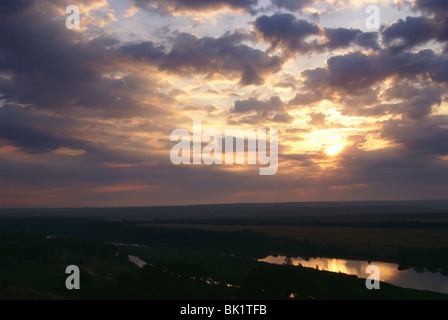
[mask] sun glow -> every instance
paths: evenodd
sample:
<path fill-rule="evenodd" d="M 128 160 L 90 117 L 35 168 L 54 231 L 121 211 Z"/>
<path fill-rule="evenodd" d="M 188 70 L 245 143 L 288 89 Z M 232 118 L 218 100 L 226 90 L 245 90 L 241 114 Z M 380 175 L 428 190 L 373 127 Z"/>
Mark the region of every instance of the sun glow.
<path fill-rule="evenodd" d="M 336 145 L 331 145 L 326 147 L 325 152 L 326 153 L 331 156 L 333 156 L 339 153 L 344 147 L 344 145 L 340 144 L 334 144 Z"/>

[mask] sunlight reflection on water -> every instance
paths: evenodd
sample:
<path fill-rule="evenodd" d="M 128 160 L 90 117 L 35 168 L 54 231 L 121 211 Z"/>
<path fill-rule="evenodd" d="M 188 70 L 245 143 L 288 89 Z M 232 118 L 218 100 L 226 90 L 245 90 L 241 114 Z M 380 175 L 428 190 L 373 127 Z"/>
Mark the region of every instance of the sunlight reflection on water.
<path fill-rule="evenodd" d="M 423 290 L 427 290 L 444 293 L 448 293 L 448 277 L 444 276 L 439 273 L 432 273 L 428 271 L 419 273 L 412 269 L 405 270 L 401 271 L 397 269 L 397 264 L 382 262 L 371 262 L 356 260 L 350 260 L 330 258 L 311 258 L 307 260 L 301 257 L 291 258 L 292 265 L 314 268 L 318 267 L 321 270 L 344 273 L 357 276 L 361 278 L 366 278 L 370 275 L 365 272 L 367 266 L 370 264 L 376 265 L 380 270 L 380 281 L 390 283 L 402 287 Z M 284 264 L 286 256 L 269 256 L 258 260 L 259 261 L 275 264 Z"/>

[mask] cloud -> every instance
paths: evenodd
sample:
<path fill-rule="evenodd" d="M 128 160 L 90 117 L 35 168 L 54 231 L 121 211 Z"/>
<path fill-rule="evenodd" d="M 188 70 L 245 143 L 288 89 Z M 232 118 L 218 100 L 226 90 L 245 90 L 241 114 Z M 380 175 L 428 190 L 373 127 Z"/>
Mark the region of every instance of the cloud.
<path fill-rule="evenodd" d="M 1 2 L 0 3 L 0 11 L 4 14 L 9 15 L 23 12 L 25 10 L 31 6 L 33 2 L 27 1 L 6 0 L 5 0 Z"/>
<path fill-rule="evenodd" d="M 408 16 L 405 20 L 400 19 L 389 26 L 382 31 L 383 41 L 389 47 L 392 52 L 396 53 L 413 47 L 420 44 L 424 44 L 430 40 L 436 38 L 438 34 L 438 26 L 435 20 L 425 17 L 412 17 Z"/>
<path fill-rule="evenodd" d="M 31 108 L 23 108 L 16 105 L 7 104 L 0 108 L 0 140 L 17 147 L 19 152 L 39 157 L 39 154 L 51 153 L 57 155 L 81 156 L 85 167 L 105 161 L 114 161 L 118 163 L 139 163 L 147 160 L 148 153 L 145 149 L 145 145 L 134 144 L 138 151 L 128 152 L 125 147 L 132 149 L 132 145 L 126 135 L 125 129 L 103 124 L 96 127 L 88 120 L 79 120 L 37 112 Z M 33 158 L 29 160 L 24 160 L 33 162 Z M 108 141 L 114 141 L 113 145 Z M 101 141 L 96 141 L 99 137 Z"/>
<path fill-rule="evenodd" d="M 239 81 L 241 85 L 259 85 L 264 83 L 264 77 L 280 70 L 283 63 L 279 56 L 272 56 L 260 50 L 253 48 L 241 43 L 247 36 L 241 33 L 236 32 L 234 33 L 227 33 L 222 36 L 217 38 L 209 37 L 204 37 L 200 38 L 194 35 L 187 33 L 181 33 L 176 36 L 170 50 L 163 54 L 161 47 L 157 47 L 152 43 L 140 43 L 132 45 L 127 45 L 120 49 L 120 53 L 125 57 L 147 62 L 148 64 L 155 65 L 162 71 L 166 71 L 185 76 L 195 73 L 204 74 L 210 77 L 217 75 L 223 77 L 231 78 L 240 77 Z"/>
<path fill-rule="evenodd" d="M 231 111 L 231 115 L 230 122 L 235 123 L 247 123 L 254 124 L 262 122 L 290 123 L 293 119 L 288 113 L 284 104 L 278 96 L 274 96 L 265 101 L 261 101 L 255 98 L 251 98 L 247 100 L 239 100 L 234 103 L 234 107 Z M 236 121 L 234 117 L 238 117 Z"/>
<path fill-rule="evenodd" d="M 448 65 L 447 57 L 443 55 L 437 55 L 431 50 L 427 49 L 416 52 L 391 53 L 387 49 L 374 54 L 367 54 L 360 52 L 353 52 L 343 55 L 330 57 L 327 61 L 327 66 L 304 70 L 301 74 L 304 88 L 288 103 L 292 105 L 304 105 L 326 99 L 342 106 L 340 110 L 344 115 L 357 116 L 378 117 L 388 115 L 399 115 L 412 120 L 421 120 L 427 117 L 433 112 L 435 107 L 441 104 L 448 78 L 445 73 Z"/>
<path fill-rule="evenodd" d="M 170 14 L 186 12 L 205 12 L 216 11 L 225 8 L 233 10 L 240 10 L 248 12 L 253 12 L 255 7 L 258 3 L 258 0 L 187 0 L 189 1 L 181 0 L 133 0 L 133 6 L 137 8 L 148 9 L 148 10 L 153 8 L 167 14 Z"/>
<path fill-rule="evenodd" d="M 388 115 L 402 115 L 404 119 L 411 120 L 423 120 L 432 113 L 435 107 L 440 105 L 442 101 L 442 95 L 444 90 L 440 85 L 421 82 L 410 83 L 407 79 L 393 81 L 389 87 L 380 95 L 378 95 L 378 90 L 356 97 L 349 97 L 340 101 L 344 105 L 343 114 L 354 116 L 378 117 Z"/>
<path fill-rule="evenodd" d="M 304 83 L 308 88 L 313 89 L 326 88 L 330 87 L 336 90 L 345 90 L 352 93 L 361 92 L 367 89 L 371 86 L 392 76 L 396 76 L 400 78 L 414 79 L 418 76 L 428 76 L 433 80 L 437 82 L 446 82 L 448 79 L 444 72 L 448 67 L 448 59 L 443 55 L 436 55 L 430 48 L 416 52 L 404 52 L 396 55 L 392 55 L 384 50 L 376 54 L 367 54 L 360 52 L 353 52 L 343 55 L 333 56 L 328 59 L 326 68 L 319 67 L 314 69 L 308 69 L 302 72 L 304 79 Z"/>
<path fill-rule="evenodd" d="M 272 2 L 276 7 L 281 8 L 287 9 L 291 11 L 299 11 L 304 8 L 308 7 L 315 1 L 313 0 L 272 0 Z"/>
<path fill-rule="evenodd" d="M 83 34 L 67 30 L 61 21 L 51 19 L 39 13 L 31 15 L 26 11 L 16 11 L 16 16 L 0 14 L 0 28 L 10 32 L 0 34 L 0 71 L 9 76 L 0 78 L 0 90 L 5 100 L 11 102 L 30 105 L 40 108 L 51 109 L 56 112 L 62 112 L 77 107 L 100 112 L 100 115 L 110 117 L 130 117 L 144 114 L 145 105 L 133 99 L 129 93 L 139 91 L 138 87 L 126 82 L 125 79 L 116 79 L 103 77 L 104 72 L 113 71 L 116 64 L 115 55 L 112 48 L 118 43 L 113 39 L 103 35 L 87 41 L 83 38 Z"/>
<path fill-rule="evenodd" d="M 310 114 L 311 118 L 310 122 L 309 120 L 308 122 L 310 125 L 315 127 L 319 129 L 322 128 L 326 127 L 326 116 L 324 113 L 318 112 L 320 113 L 314 113 Z"/>
<path fill-rule="evenodd" d="M 119 47 L 117 51 L 120 56 L 130 58 L 134 61 L 139 62 L 146 62 L 155 64 L 155 65 L 161 61 L 165 55 L 166 50 L 164 46 L 160 45 L 156 45 L 153 41 L 147 41 L 133 44 L 125 44 Z"/>
<path fill-rule="evenodd" d="M 304 41 L 309 36 L 318 35 L 322 32 L 317 24 L 307 22 L 306 20 L 298 19 L 292 14 L 275 14 L 270 16 L 265 15 L 258 17 L 255 21 L 254 25 L 256 29 L 260 34 L 263 41 L 270 43 L 273 48 L 279 47 L 287 51 L 300 52 L 307 52 L 313 49 L 313 45 Z"/>
<path fill-rule="evenodd" d="M 389 100 L 400 99 L 403 101 L 394 105 L 393 104 L 392 112 L 406 115 L 411 119 L 422 119 L 432 113 L 433 107 L 441 104 L 441 97 L 444 91 L 441 86 L 434 84 L 424 84 L 423 86 L 419 86 L 419 84 L 412 85 L 409 81 L 395 82 L 394 85 L 385 91 L 384 98 Z"/>
<path fill-rule="evenodd" d="M 0 110 L 0 139 L 6 140 L 19 147 L 26 152 L 31 153 L 38 153 L 52 151 L 62 147 L 69 147 L 75 149 L 81 149 L 86 146 L 83 142 L 75 139 L 62 136 L 63 128 L 67 126 L 71 121 L 58 119 L 41 116 L 33 115 L 27 110 L 17 106 L 11 105 L 4 105 Z"/>
<path fill-rule="evenodd" d="M 345 48 L 351 45 L 357 45 L 363 48 L 368 49 L 379 50 L 380 48 L 378 41 L 378 32 L 363 32 L 358 29 L 334 28 L 324 28 L 324 34 L 327 41 L 321 47 L 331 49 Z"/>
<path fill-rule="evenodd" d="M 391 120 L 384 124 L 381 131 L 381 136 L 384 138 L 399 144 L 414 155 L 425 156 L 429 155 L 432 156 L 448 155 L 448 145 L 446 142 L 448 138 L 448 116 L 444 115 L 438 115 L 427 118 L 425 121 L 417 121 Z"/>
<path fill-rule="evenodd" d="M 358 29 L 334 28 L 320 28 L 317 24 L 301 19 L 296 18 L 294 15 L 287 13 L 285 14 L 274 14 L 270 16 L 264 15 L 256 19 L 254 23 L 255 28 L 258 33 L 261 40 L 270 44 L 272 49 L 280 48 L 287 54 L 329 51 L 336 49 L 345 48 L 355 45 L 365 49 L 379 50 L 378 37 L 378 32 L 363 32 Z"/>
<path fill-rule="evenodd" d="M 303 105 L 305 106 L 315 102 L 317 102 L 325 98 L 329 98 L 330 97 L 325 97 L 322 91 L 316 90 L 315 91 L 301 92 L 297 92 L 295 96 L 287 103 L 290 105 Z"/>
<path fill-rule="evenodd" d="M 416 0 L 414 3 L 414 8 L 420 10 L 431 13 L 435 13 L 437 15 L 444 15 L 448 14 L 448 5 L 446 1 L 442 0 Z"/>
<path fill-rule="evenodd" d="M 368 191 L 370 193 L 375 192 L 387 197 L 387 193 L 392 192 L 393 196 L 420 197 L 423 193 L 425 197 L 432 197 L 430 192 L 441 192 L 440 185 L 446 185 L 445 180 L 448 176 L 447 165 L 435 159 L 430 161 L 423 157 L 416 157 L 415 152 L 410 152 L 404 148 L 385 148 L 368 151 L 361 150 L 355 147 L 344 149 L 341 155 L 340 165 L 344 168 L 340 175 L 344 179 L 340 179 L 349 184 L 358 184 L 363 183 L 369 186 Z M 396 189 L 407 190 L 401 195 Z"/>
<path fill-rule="evenodd" d="M 327 129 L 334 128 L 332 129 L 339 128 L 343 128 L 344 126 L 340 124 L 328 121 L 327 116 L 327 115 L 321 112 L 313 112 L 309 114 L 309 115 L 311 119 L 308 122 L 309 125 L 319 130 L 323 129 Z"/>
<path fill-rule="evenodd" d="M 437 41 L 444 42 L 448 41 L 448 6 L 446 1 L 440 0 L 416 0 L 413 7 L 416 11 L 420 11 L 433 19 L 433 23 L 437 23 L 437 30 L 438 34 L 437 37 Z M 445 48 L 445 53 L 448 53 L 448 43 Z"/>

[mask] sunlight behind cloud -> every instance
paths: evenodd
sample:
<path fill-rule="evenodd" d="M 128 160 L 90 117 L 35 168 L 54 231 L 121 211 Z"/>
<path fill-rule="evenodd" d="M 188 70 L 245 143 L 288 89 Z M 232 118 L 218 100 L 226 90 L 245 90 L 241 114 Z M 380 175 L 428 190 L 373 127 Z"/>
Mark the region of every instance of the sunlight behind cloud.
<path fill-rule="evenodd" d="M 327 146 L 325 150 L 325 153 L 331 156 L 333 156 L 339 153 L 344 147 L 344 145 L 340 144 L 334 144 L 336 145 Z"/>

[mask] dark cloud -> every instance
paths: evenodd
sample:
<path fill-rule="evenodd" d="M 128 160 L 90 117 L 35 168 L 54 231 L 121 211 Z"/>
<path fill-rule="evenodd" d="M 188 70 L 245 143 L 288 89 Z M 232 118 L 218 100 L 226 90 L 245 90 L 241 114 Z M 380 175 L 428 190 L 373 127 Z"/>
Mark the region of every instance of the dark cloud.
<path fill-rule="evenodd" d="M 448 82 L 448 57 L 445 53 L 445 55 L 434 58 L 434 61 L 431 69 L 429 73 L 431 79 L 437 82 L 441 82 L 445 83 Z"/>
<path fill-rule="evenodd" d="M 165 51 L 166 51 L 165 47 L 154 44 L 151 40 L 146 42 L 143 42 L 135 44 L 126 44 L 121 46 L 118 50 L 118 54 L 121 56 L 132 58 L 133 61 L 142 62 L 151 62 L 155 64 L 159 63 L 165 55 Z"/>
<path fill-rule="evenodd" d="M 442 0 L 416 0 L 414 4 L 415 4 L 415 8 L 423 11 L 437 14 L 441 15 L 446 14 L 448 13 L 448 4 L 446 1 Z"/>
<path fill-rule="evenodd" d="M 276 56 L 271 56 L 264 52 L 241 43 L 247 36 L 240 33 L 236 32 L 231 34 L 226 34 L 218 38 L 208 37 L 199 38 L 192 34 L 184 33 L 178 34 L 174 40 L 172 47 L 167 53 L 162 54 L 162 48 L 156 47 L 151 43 L 141 43 L 133 45 L 126 45 L 120 51 L 124 56 L 158 66 L 160 70 L 171 72 L 182 75 L 191 75 L 191 73 L 200 73 L 210 76 L 217 75 L 229 77 L 239 76 L 241 85 L 259 85 L 263 83 L 266 75 L 279 71 L 282 64 L 280 57 Z"/>
<path fill-rule="evenodd" d="M 300 92 L 296 93 L 295 97 L 291 99 L 288 103 L 290 105 L 308 105 L 312 103 L 317 102 L 325 98 L 325 97 L 322 91 L 317 90 L 313 92 L 309 91 L 310 92 Z"/>
<path fill-rule="evenodd" d="M 231 116 L 237 116 L 238 120 L 236 120 L 232 117 L 230 118 L 230 122 L 245 123 L 249 123 L 253 124 L 267 122 L 290 123 L 293 119 L 288 113 L 285 105 L 278 96 L 272 96 L 269 100 L 261 101 L 255 98 L 251 98 L 247 100 L 240 100 L 235 102 L 234 107 L 231 111 Z"/>
<path fill-rule="evenodd" d="M 138 8 L 149 9 L 153 7 L 163 12 L 170 14 L 178 12 L 191 11 L 203 12 L 206 11 L 213 11 L 225 8 L 229 8 L 235 10 L 243 10 L 249 12 L 254 12 L 254 7 L 258 4 L 258 0 L 133 0 L 133 4 Z"/>
<path fill-rule="evenodd" d="M 395 53 L 408 49 L 420 44 L 424 44 L 430 40 L 436 38 L 438 34 L 438 25 L 435 20 L 425 17 L 408 17 L 404 20 L 400 19 L 382 31 L 383 40 L 388 47 Z"/>
<path fill-rule="evenodd" d="M 134 93 L 139 89 L 121 79 L 103 78 L 103 72 L 112 71 L 115 65 L 113 47 L 118 43 L 110 38 L 101 36 L 89 41 L 85 41 L 80 34 L 66 29 L 64 22 L 54 20 L 42 14 L 17 11 L 13 17 L 0 12 L 0 29 L 9 31 L 0 33 L 0 71 L 10 76 L 0 78 L 0 91 L 5 99 L 10 102 L 32 105 L 38 108 L 47 108 L 61 113 L 65 109 L 76 107 L 99 111 L 101 116 L 112 117 L 130 117 L 144 114 L 145 105 L 133 99 L 129 93 Z"/>
<path fill-rule="evenodd" d="M 375 106 L 381 104 L 380 89 L 378 88 L 371 88 L 366 89 L 361 92 L 356 92 L 356 94 L 346 94 L 342 96 L 339 95 L 331 96 L 334 102 L 344 107 L 339 108 L 339 112 L 343 115 L 348 116 L 357 116 L 361 115 L 366 116 L 367 114 L 367 110 L 371 110 Z"/>
<path fill-rule="evenodd" d="M 433 23 L 437 23 L 437 30 L 438 34 L 437 37 L 437 41 L 444 42 L 448 41 L 448 5 L 446 1 L 442 0 L 418 0 L 414 2 L 414 9 L 423 13 L 433 19 Z M 448 43 L 445 48 L 445 53 L 448 53 Z"/>
<path fill-rule="evenodd" d="M 275 6 L 279 8 L 283 8 L 287 9 L 291 11 L 300 11 L 300 10 L 309 6 L 315 1 L 313 0 L 272 0 L 272 2 Z"/>
<path fill-rule="evenodd" d="M 326 99 L 341 105 L 340 111 L 343 115 L 377 117 L 387 115 L 401 115 L 410 120 L 421 120 L 427 117 L 433 112 L 435 107 L 441 104 L 445 88 L 445 83 L 448 79 L 445 72 L 448 67 L 447 58 L 443 55 L 437 55 L 431 50 L 427 49 L 415 53 L 407 52 L 392 54 L 387 49 L 375 54 L 366 54 L 359 52 L 354 52 L 344 55 L 330 57 L 327 61 L 327 68 L 321 68 L 309 69 L 302 72 L 305 87 L 303 91 L 299 93 L 288 103 L 294 105 L 303 105 Z M 380 96 L 379 86 L 387 79 L 391 82 Z"/>
<path fill-rule="evenodd" d="M 326 115 L 323 113 L 319 112 L 317 113 L 312 113 L 310 114 L 311 120 L 307 123 L 319 129 L 327 126 L 326 119 Z"/>
<path fill-rule="evenodd" d="M 135 152 L 131 153 L 114 149 L 119 145 L 129 145 L 123 129 L 120 134 L 121 136 L 110 133 L 106 134 L 100 129 L 94 127 L 91 122 L 80 120 L 76 120 L 59 116 L 51 116 L 38 113 L 30 109 L 25 109 L 19 106 L 7 104 L 0 108 L 0 141 L 6 142 L 11 145 L 18 147 L 23 153 L 33 154 L 53 152 L 60 148 L 66 148 L 74 150 L 81 150 L 85 152 L 81 157 L 86 166 L 105 161 L 111 161 L 119 163 L 138 163 L 147 160 L 144 152 Z M 101 138 L 105 142 L 93 142 L 89 140 L 93 137 L 97 135 L 101 132 Z M 110 145 L 105 141 L 113 139 L 115 145 Z M 136 145 L 139 150 L 144 150 L 145 145 Z M 113 125 L 106 131 L 112 131 Z"/>
<path fill-rule="evenodd" d="M 304 41 L 308 36 L 319 35 L 321 32 L 318 25 L 313 23 L 307 22 L 306 20 L 298 19 L 292 14 L 273 14 L 275 15 L 268 16 L 264 15 L 257 18 L 254 24 L 255 28 L 260 34 L 263 41 L 270 43 L 273 48 L 278 47 L 288 51 L 299 52 L 306 52 L 312 50 L 313 45 Z"/>
<path fill-rule="evenodd" d="M 282 155 L 282 159 L 289 161 L 293 161 L 295 165 L 309 169 L 315 167 L 316 167 L 316 161 L 318 160 L 322 160 L 326 157 L 323 154 L 319 153 L 307 153 L 303 154 L 284 154 Z M 294 140 L 297 141 L 298 139 Z"/>
<path fill-rule="evenodd" d="M 323 44 L 324 48 L 332 49 L 343 48 L 348 47 L 353 44 L 368 49 L 379 50 L 380 48 L 378 42 L 378 32 L 363 32 L 358 29 L 334 28 L 336 29 L 324 28 L 324 34 L 327 42 Z"/>
<path fill-rule="evenodd" d="M 57 120 L 52 123 L 45 117 L 33 116 L 28 112 L 17 106 L 7 105 L 0 108 L 0 140 L 5 140 L 14 145 L 19 147 L 26 152 L 31 153 L 39 153 L 52 151 L 60 147 L 80 148 L 80 142 L 73 139 L 65 138 L 61 137 L 61 132 L 56 129 L 61 129 Z M 54 133 L 59 131 L 59 135 Z"/>
<path fill-rule="evenodd" d="M 357 90 L 368 87 L 376 82 L 385 78 L 391 70 L 381 63 L 381 58 L 377 55 L 369 55 L 359 52 L 355 52 L 340 56 L 333 56 L 326 61 L 328 66 L 326 74 L 319 70 L 316 75 L 323 75 L 326 77 L 319 80 L 323 83 L 327 82 L 329 86 L 340 87 L 351 90 Z M 314 83 L 317 80 L 311 78 Z"/>
<path fill-rule="evenodd" d="M 437 192 L 441 185 L 446 185 L 445 179 L 448 177 L 447 165 L 435 159 L 429 162 L 428 159 L 416 156 L 415 152 L 410 152 L 403 147 L 385 148 L 367 151 L 359 149 L 355 147 L 344 149 L 340 159 L 340 165 L 344 168 L 342 173 L 339 169 L 339 176 L 349 184 L 365 184 L 369 193 L 378 192 L 386 196 L 389 192 L 395 197 L 400 193 L 395 189 L 406 190 L 403 195 L 409 197 L 415 196 L 417 198 L 424 194 L 431 197 L 431 192 Z"/>
<path fill-rule="evenodd" d="M 439 35 L 437 40 L 442 42 L 447 41 L 448 41 L 448 18 L 441 23 Z"/>
<path fill-rule="evenodd" d="M 378 37 L 378 32 L 363 32 L 358 29 L 334 28 L 320 28 L 317 24 L 301 19 L 297 19 L 293 14 L 275 14 L 270 16 L 264 15 L 256 19 L 254 25 L 262 40 L 270 44 L 272 48 L 282 48 L 284 52 L 292 54 L 295 53 L 318 52 L 342 48 L 346 48 L 355 45 L 367 49 L 379 50 Z M 317 37 L 307 42 L 308 37 Z"/>
<path fill-rule="evenodd" d="M 390 140 L 403 146 L 407 150 L 415 155 L 428 156 L 448 155 L 448 144 L 446 143 L 448 138 L 448 117 L 444 115 L 428 117 L 425 121 L 417 121 L 391 120 L 384 124 L 381 131 L 381 136 L 386 139 Z"/>
<path fill-rule="evenodd" d="M 413 84 L 408 81 L 399 82 L 397 81 L 390 88 L 385 91 L 384 98 L 390 100 L 397 99 L 401 99 L 402 102 L 394 105 L 393 112 L 404 114 L 413 119 L 421 119 L 431 114 L 433 106 L 440 105 L 442 98 L 441 98 L 444 91 L 439 85 L 425 83 L 421 84 L 419 83 Z"/>
<path fill-rule="evenodd" d="M 26 9 L 32 5 L 32 1 L 22 0 L 4 0 L 0 2 L 0 12 L 4 14 L 9 15 L 19 13 L 21 13 Z"/>
<path fill-rule="evenodd" d="M 371 86 L 391 76 L 395 76 L 402 78 L 414 79 L 418 76 L 429 77 L 433 80 L 439 82 L 446 82 L 448 78 L 444 72 L 448 67 L 448 62 L 447 57 L 436 55 L 432 50 L 426 49 L 415 53 L 405 52 L 396 55 L 392 55 L 386 51 L 382 51 L 377 54 L 367 54 L 360 52 L 354 52 L 338 56 L 333 56 L 328 59 L 326 68 L 319 67 L 314 69 L 308 69 L 302 72 L 302 76 L 305 78 L 304 82 L 307 87 L 313 90 L 327 88 L 332 88 L 332 90 L 343 90 L 354 93 L 361 93 L 366 90 Z"/>
<path fill-rule="evenodd" d="M 378 92 L 373 92 L 364 96 L 359 99 L 352 97 L 347 101 L 342 100 L 341 103 L 344 104 L 343 114 L 354 116 L 360 116 L 377 117 L 387 115 L 402 115 L 405 119 L 416 120 L 422 120 L 431 114 L 434 107 L 440 105 L 442 98 L 443 90 L 440 86 L 432 84 L 420 83 L 411 84 L 408 80 L 396 81 L 379 97 L 377 96 Z M 396 101 L 401 100 L 400 102 L 379 102 L 382 101 Z"/>

